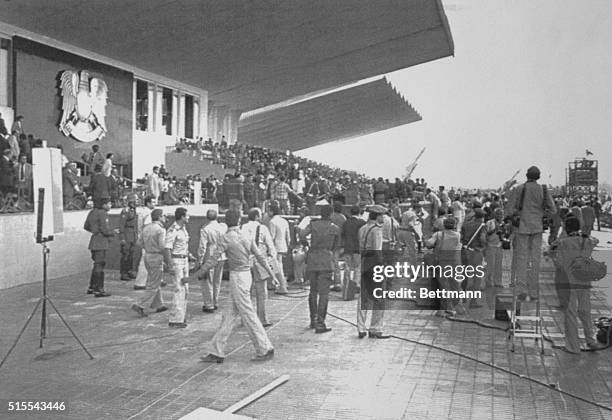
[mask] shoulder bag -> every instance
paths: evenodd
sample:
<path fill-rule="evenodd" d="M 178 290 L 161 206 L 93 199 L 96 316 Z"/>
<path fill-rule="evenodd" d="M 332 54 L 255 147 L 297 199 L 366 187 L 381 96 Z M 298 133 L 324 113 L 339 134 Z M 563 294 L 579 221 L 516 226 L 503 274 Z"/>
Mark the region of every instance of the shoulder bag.
<path fill-rule="evenodd" d="M 597 261 L 590 256 L 578 256 L 572 260 L 569 266 L 569 271 L 575 279 L 581 282 L 588 283 L 594 281 L 598 281 L 605 277 L 607 273 L 607 265 L 603 262 Z M 583 238 L 581 249 L 581 251 L 584 251 L 587 238 Z"/>

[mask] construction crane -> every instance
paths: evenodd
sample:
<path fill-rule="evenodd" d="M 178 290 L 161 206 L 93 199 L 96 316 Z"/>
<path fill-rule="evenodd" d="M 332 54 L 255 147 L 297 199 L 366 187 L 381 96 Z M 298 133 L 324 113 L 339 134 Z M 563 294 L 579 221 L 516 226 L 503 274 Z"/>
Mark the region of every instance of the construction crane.
<path fill-rule="evenodd" d="M 516 177 L 517 177 L 520 172 L 520 170 L 517 170 L 514 174 L 509 180 L 505 182 L 501 189 L 502 191 L 506 191 L 510 189 L 515 182 Z"/>
<path fill-rule="evenodd" d="M 420 159 L 426 149 L 425 146 L 420 152 L 412 163 L 406 167 L 406 174 L 405 178 L 406 180 L 410 179 L 411 176 L 415 169 L 417 165 L 418 160 Z"/>

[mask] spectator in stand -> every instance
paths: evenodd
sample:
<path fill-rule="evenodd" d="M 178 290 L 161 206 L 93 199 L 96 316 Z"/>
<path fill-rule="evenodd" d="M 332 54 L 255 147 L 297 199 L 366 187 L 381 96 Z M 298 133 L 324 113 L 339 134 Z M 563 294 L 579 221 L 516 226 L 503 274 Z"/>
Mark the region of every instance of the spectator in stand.
<path fill-rule="evenodd" d="M 377 204 L 381 204 L 385 202 L 385 198 L 389 187 L 384 181 L 382 177 L 379 177 L 378 180 L 374 186 L 374 203 Z"/>
<path fill-rule="evenodd" d="M 257 186 L 253 182 L 251 174 L 246 174 L 245 179 L 243 186 L 244 194 L 244 199 L 246 203 L 246 208 L 252 208 L 256 206 L 256 190 Z"/>
<path fill-rule="evenodd" d="M 95 171 L 96 166 L 100 166 L 101 169 L 104 164 L 105 160 L 102 154 L 99 150 L 99 145 L 92 145 L 92 150 L 89 155 L 83 154 L 82 158 L 84 162 L 88 164 L 90 169 L 89 168 L 90 173 L 93 169 Z"/>
<path fill-rule="evenodd" d="M 102 172 L 106 177 L 110 177 L 112 172 L 113 164 L 112 160 L 113 158 L 113 153 L 108 153 L 102 167 Z"/>
<path fill-rule="evenodd" d="M 27 162 L 27 155 L 21 155 L 18 162 L 16 169 L 16 184 L 19 195 L 29 202 L 33 201 L 32 200 L 31 194 L 32 192 L 32 165 Z"/>
<path fill-rule="evenodd" d="M 159 167 L 154 165 L 152 174 L 146 179 L 147 194 L 154 197 L 157 200 L 159 200 L 161 193 L 161 184 L 159 176 Z"/>
<path fill-rule="evenodd" d="M 15 119 L 12 125 L 11 129 L 11 133 L 16 133 L 16 134 L 17 139 L 19 135 L 24 133 L 23 126 L 23 121 L 24 117 L 20 115 L 18 115 Z"/>
<path fill-rule="evenodd" d="M 5 196 L 9 193 L 13 193 L 14 191 L 15 180 L 14 171 L 14 164 L 11 158 L 11 150 L 8 148 L 2 151 L 2 156 L 0 156 L 0 192 Z"/>
<path fill-rule="evenodd" d="M 28 140 L 26 135 L 22 133 L 22 134 L 19 135 L 18 143 L 19 145 L 19 149 L 21 154 L 26 156 L 29 163 L 31 163 L 31 146 Z"/>
<path fill-rule="evenodd" d="M 179 203 L 180 202 L 179 197 L 175 181 L 170 181 L 166 198 L 166 200 L 163 204 L 170 205 L 175 205 Z"/>
<path fill-rule="evenodd" d="M 101 165 L 97 165 L 94 169 L 94 173 L 91 177 L 90 184 L 90 188 L 93 201 L 96 202 L 103 198 L 108 198 L 110 201 L 110 192 L 111 188 L 110 181 L 110 177 L 103 176 Z"/>
<path fill-rule="evenodd" d="M 16 131 L 13 131 L 9 137 L 8 140 L 9 145 L 11 152 L 11 159 L 16 162 L 20 154 L 20 152 L 18 140 L 18 136 Z"/>
<path fill-rule="evenodd" d="M 110 194 L 111 200 L 113 204 L 113 207 L 118 207 L 121 205 L 120 200 L 123 194 L 123 181 L 121 177 L 120 177 L 116 168 L 113 168 L 111 172 L 110 181 Z"/>
<path fill-rule="evenodd" d="M 71 162 L 62 169 L 63 201 L 64 207 L 68 206 L 76 195 L 82 193 L 82 190 L 80 186 L 79 181 L 77 169 L 77 165 L 75 162 Z"/>
<path fill-rule="evenodd" d="M 8 132 L 5 121 L 2 117 L 2 115 L 0 112 L 0 137 L 4 137 L 8 135 Z"/>
<path fill-rule="evenodd" d="M 451 203 L 450 202 L 449 195 L 445 190 L 445 186 L 439 186 L 439 193 L 438 193 L 440 201 L 440 208 L 445 209 L 443 210 L 448 211 L 449 208 Z"/>
<path fill-rule="evenodd" d="M 163 174 L 160 178 L 160 189 L 161 201 L 164 202 L 168 199 L 167 198 L 169 187 L 169 183 L 170 183 L 168 174 Z M 161 166 L 160 169 L 160 174 L 162 174 L 162 171 Z"/>
<path fill-rule="evenodd" d="M 289 195 L 292 191 L 290 186 L 285 182 L 286 179 L 284 175 L 280 175 L 277 182 L 275 183 L 271 192 L 271 199 L 278 201 L 282 214 L 290 214 L 290 206 Z"/>

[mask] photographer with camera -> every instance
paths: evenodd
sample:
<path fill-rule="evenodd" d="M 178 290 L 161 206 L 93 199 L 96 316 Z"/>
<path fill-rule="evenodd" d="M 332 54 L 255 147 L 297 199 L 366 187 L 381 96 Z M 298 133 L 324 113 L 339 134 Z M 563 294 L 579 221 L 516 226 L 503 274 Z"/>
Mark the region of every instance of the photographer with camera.
<path fill-rule="evenodd" d="M 537 183 L 540 176 L 540 171 L 535 165 L 526 170 L 527 181 L 511 190 L 506 212 L 511 217 L 512 223 L 515 228 L 515 247 L 513 256 L 516 262 L 514 276 L 519 300 L 529 301 L 538 299 L 539 289 L 538 285 L 540 268 L 540 261 L 542 253 L 542 234 L 545 229 L 544 223 L 545 215 L 555 214 L 556 208 L 551 193 L 545 186 Z"/>
<path fill-rule="evenodd" d="M 581 349 L 578 333 L 578 317 L 583 325 L 585 340 L 588 348 L 592 350 L 599 349 L 604 347 L 593 338 L 593 323 L 591 317 L 591 308 L 590 295 L 591 281 L 584 278 L 584 266 L 582 272 L 576 270 L 578 258 L 590 258 L 593 250 L 599 241 L 587 234 L 580 234 L 580 222 L 576 217 L 570 216 L 565 219 L 565 236 L 554 242 L 551 246 L 551 255 L 555 264 L 555 283 L 561 308 L 564 313 L 565 351 L 574 354 L 579 354 Z M 597 280 L 603 276 L 590 277 L 590 280 Z M 602 272 L 604 277 L 606 272 L 605 265 Z"/>

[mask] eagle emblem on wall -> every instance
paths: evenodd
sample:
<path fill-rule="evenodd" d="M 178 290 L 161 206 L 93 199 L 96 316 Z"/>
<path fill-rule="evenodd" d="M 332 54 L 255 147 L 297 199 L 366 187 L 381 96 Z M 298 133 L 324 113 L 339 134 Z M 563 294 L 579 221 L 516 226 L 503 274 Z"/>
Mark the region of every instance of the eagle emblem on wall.
<path fill-rule="evenodd" d="M 65 136 L 71 136 L 80 141 L 89 142 L 103 138 L 107 132 L 105 121 L 108 92 L 107 85 L 102 79 L 95 77 L 90 77 L 88 72 L 84 70 L 79 72 L 71 70 L 66 70 L 61 74 L 60 85 L 62 99 L 62 115 L 59 125 L 59 129 Z"/>

